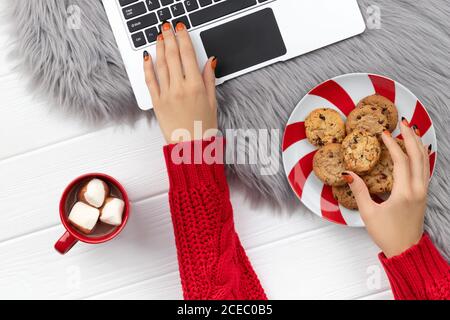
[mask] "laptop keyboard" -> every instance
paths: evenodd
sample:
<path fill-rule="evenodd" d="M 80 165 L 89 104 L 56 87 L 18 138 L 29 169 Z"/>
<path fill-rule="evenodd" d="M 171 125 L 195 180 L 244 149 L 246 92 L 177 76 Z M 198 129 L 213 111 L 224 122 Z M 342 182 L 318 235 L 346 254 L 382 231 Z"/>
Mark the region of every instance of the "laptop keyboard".
<path fill-rule="evenodd" d="M 133 44 L 136 49 L 150 45 L 155 42 L 160 29 L 161 23 L 165 21 L 171 22 L 174 26 L 179 22 L 183 22 L 189 31 L 226 17 L 274 0 L 118 0 Z"/>

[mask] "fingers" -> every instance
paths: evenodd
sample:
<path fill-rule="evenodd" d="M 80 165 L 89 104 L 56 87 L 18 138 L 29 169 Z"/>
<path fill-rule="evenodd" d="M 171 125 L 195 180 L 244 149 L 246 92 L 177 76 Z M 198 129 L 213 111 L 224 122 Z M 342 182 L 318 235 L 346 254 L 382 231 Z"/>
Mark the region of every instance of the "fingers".
<path fill-rule="evenodd" d="M 165 43 L 164 38 L 162 34 L 157 36 L 156 51 L 156 69 L 160 87 L 160 91 L 163 92 L 168 90 L 170 81 L 169 72 L 165 55 Z"/>
<path fill-rule="evenodd" d="M 178 22 L 176 25 L 176 29 L 180 53 L 181 57 L 181 61 L 183 66 L 185 77 L 188 81 L 196 81 L 201 80 L 201 76 L 200 69 L 198 64 L 196 55 L 190 36 L 184 23 Z"/>
<path fill-rule="evenodd" d="M 432 152 L 432 145 L 428 146 L 429 147 L 424 146 L 424 163 L 425 163 L 424 167 L 424 171 L 423 173 L 426 184 L 428 186 L 431 175 L 430 160 L 430 155 Z"/>
<path fill-rule="evenodd" d="M 405 118 L 404 122 L 405 120 L 404 125 L 405 123 L 406 127 L 410 127 L 411 130 L 414 134 L 415 140 L 420 148 L 421 147 L 423 146 L 421 135 L 421 133 L 417 125 L 410 125 L 408 121 Z"/>
<path fill-rule="evenodd" d="M 421 139 L 421 135 L 420 131 L 416 125 L 412 125 L 414 126 L 411 126 L 412 131 L 414 132 L 414 136 L 416 140 L 416 142 L 420 148 L 423 146 L 422 140 Z"/>
<path fill-rule="evenodd" d="M 166 22 L 162 24 L 161 28 L 164 39 L 165 52 L 165 56 L 167 63 L 170 80 L 170 86 L 173 86 L 179 84 L 184 80 L 184 76 L 182 68 L 180 53 L 176 37 L 172 29 L 171 23 Z"/>
<path fill-rule="evenodd" d="M 406 154 L 402 150 L 400 146 L 390 133 L 386 131 L 382 134 L 382 138 L 385 145 L 389 151 L 394 165 L 393 175 L 394 177 L 394 184 L 393 193 L 402 188 L 402 186 L 409 186 L 410 180 L 410 171 L 409 167 L 408 158 Z"/>
<path fill-rule="evenodd" d="M 216 82 L 215 71 L 217 64 L 217 60 L 215 57 L 211 57 L 207 62 L 205 65 L 203 72 L 203 79 L 206 89 L 208 97 L 210 104 L 213 108 L 217 106 L 216 93 Z"/>
<path fill-rule="evenodd" d="M 355 197 L 359 210 L 363 216 L 369 213 L 371 208 L 375 203 L 371 198 L 368 188 L 364 182 L 359 176 L 352 172 L 344 172 L 343 177 L 349 185 Z"/>
<path fill-rule="evenodd" d="M 156 108 L 157 102 L 159 100 L 160 90 L 159 85 L 157 80 L 154 68 L 152 59 L 148 52 L 144 51 L 143 55 L 144 61 L 144 68 L 145 80 L 151 96 L 153 103 L 153 104 Z"/>
<path fill-rule="evenodd" d="M 424 167 L 423 149 L 423 145 L 421 141 L 419 142 L 418 136 L 416 134 L 413 129 L 409 127 L 409 123 L 403 117 L 400 127 L 401 132 L 404 139 L 405 145 L 409 159 L 411 178 L 413 185 L 423 185 L 424 181 L 423 177 Z"/>
<path fill-rule="evenodd" d="M 416 141 L 419 148 L 422 152 L 423 170 L 422 178 L 425 185 L 428 186 L 430 178 L 431 173 L 430 170 L 430 155 L 432 152 L 432 145 L 426 146 L 424 145 L 422 140 L 420 131 L 416 125 L 414 125 L 411 127 L 415 134 Z"/>

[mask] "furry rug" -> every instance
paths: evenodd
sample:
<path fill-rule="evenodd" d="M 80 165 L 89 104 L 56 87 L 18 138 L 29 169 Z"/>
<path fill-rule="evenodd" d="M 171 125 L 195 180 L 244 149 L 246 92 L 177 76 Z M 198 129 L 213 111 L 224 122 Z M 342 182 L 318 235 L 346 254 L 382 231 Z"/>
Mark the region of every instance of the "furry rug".
<path fill-rule="evenodd" d="M 432 183 L 426 227 L 446 256 L 450 260 L 450 215 L 449 211 L 450 149 L 447 130 L 450 126 L 449 109 L 446 105 L 450 98 L 450 67 L 449 63 L 450 41 L 450 7 L 447 0 L 420 1 L 410 0 L 359 0 L 360 6 L 365 15 L 370 4 L 381 8 L 381 28 L 368 30 L 362 35 L 314 52 L 285 63 L 272 66 L 224 84 L 218 90 L 221 128 L 257 128 L 282 129 L 294 107 L 306 92 L 318 83 L 335 76 L 351 72 L 370 72 L 386 75 L 406 85 L 425 103 L 434 121 L 438 136 L 440 150 L 436 173 Z M 16 28 L 14 52 L 19 64 L 30 78 L 38 91 L 47 93 L 49 98 L 55 100 L 63 112 L 78 116 L 85 121 L 131 121 L 139 115 L 116 45 L 100 0 L 10 0 L 11 17 L 20 28 Z M 230 175 L 240 181 L 252 193 L 279 205 L 290 202 L 295 198 L 288 185 L 280 162 L 280 171 L 275 175 L 261 175 L 259 165 L 233 165 L 229 167 Z M 67 28 L 67 8 L 75 4 L 82 10 L 81 27 L 78 31 Z"/>

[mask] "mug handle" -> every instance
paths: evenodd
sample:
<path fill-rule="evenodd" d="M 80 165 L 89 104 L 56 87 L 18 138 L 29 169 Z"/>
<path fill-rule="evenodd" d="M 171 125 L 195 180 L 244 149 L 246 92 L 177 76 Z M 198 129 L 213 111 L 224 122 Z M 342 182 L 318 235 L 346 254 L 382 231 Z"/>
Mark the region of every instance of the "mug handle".
<path fill-rule="evenodd" d="M 62 237 L 55 243 L 54 247 L 59 253 L 63 255 L 67 253 L 78 241 L 78 239 L 77 239 L 68 232 L 66 231 Z"/>

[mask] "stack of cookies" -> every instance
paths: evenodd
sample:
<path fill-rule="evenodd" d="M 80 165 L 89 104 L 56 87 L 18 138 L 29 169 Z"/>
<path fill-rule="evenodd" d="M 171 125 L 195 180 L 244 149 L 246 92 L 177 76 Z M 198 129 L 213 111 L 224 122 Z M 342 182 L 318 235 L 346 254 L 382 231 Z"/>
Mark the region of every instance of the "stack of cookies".
<path fill-rule="evenodd" d="M 356 107 L 348 116 L 346 123 L 338 112 L 332 109 L 316 109 L 309 114 L 305 121 L 306 135 L 310 143 L 320 148 L 315 155 L 313 161 L 313 168 L 316 175 L 323 183 L 332 187 L 335 199 L 343 206 L 352 210 L 358 209 L 355 199 L 347 183 L 343 178 L 342 173 L 346 171 L 351 171 L 361 176 L 367 185 L 371 195 L 381 195 L 391 192 L 394 180 L 393 175 L 393 163 L 390 154 L 381 139 L 381 134 L 385 131 L 393 132 L 398 124 L 398 109 L 389 99 L 379 95 L 372 95 L 361 100 Z M 398 140 L 399 145 L 404 149 L 403 141 Z"/>

